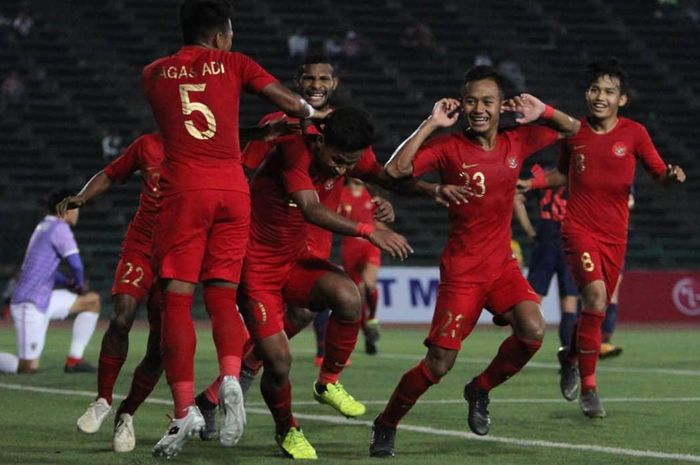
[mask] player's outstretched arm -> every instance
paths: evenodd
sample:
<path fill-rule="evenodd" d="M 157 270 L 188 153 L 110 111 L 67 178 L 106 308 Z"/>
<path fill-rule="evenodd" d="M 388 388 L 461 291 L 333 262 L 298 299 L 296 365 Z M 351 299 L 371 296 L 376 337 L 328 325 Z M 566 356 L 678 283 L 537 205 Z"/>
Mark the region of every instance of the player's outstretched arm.
<path fill-rule="evenodd" d="M 300 118 L 308 118 L 319 119 L 324 118 L 332 111 L 330 108 L 324 111 L 316 110 L 298 94 L 293 92 L 278 82 L 274 82 L 266 86 L 260 91 L 260 95 L 276 106 L 282 111 L 288 115 Z"/>
<path fill-rule="evenodd" d="M 414 133 L 401 143 L 384 167 L 389 176 L 396 179 L 406 177 L 412 175 L 413 171 L 413 161 L 420 147 L 425 141 L 437 128 L 451 126 L 459 119 L 459 113 L 452 111 L 460 107 L 460 103 L 457 99 L 445 98 L 435 103 L 430 116 L 421 123 Z"/>
<path fill-rule="evenodd" d="M 514 197 L 514 214 L 520 225 L 530 240 L 534 240 L 536 237 L 536 231 L 532 224 L 530 220 L 525 206 L 526 198 L 523 194 L 516 193 Z"/>
<path fill-rule="evenodd" d="M 538 165 L 534 165 L 532 171 L 533 176 L 529 179 L 518 179 L 516 186 L 517 193 L 524 193 L 533 189 L 539 189 L 554 188 L 566 185 L 568 180 L 566 175 L 555 168 L 546 172 Z"/>
<path fill-rule="evenodd" d="M 79 208 L 92 199 L 102 194 L 108 190 L 112 184 L 112 180 L 101 170 L 88 181 L 78 194 L 66 198 L 59 203 L 56 208 L 59 217 L 63 216 L 67 210 L 72 209 Z"/>
<path fill-rule="evenodd" d="M 288 135 L 301 133 L 301 123 L 291 123 L 283 118 L 271 121 L 268 121 L 261 126 L 243 128 L 239 128 L 239 142 L 241 147 L 245 147 L 250 141 L 271 141 L 277 138 Z"/>
<path fill-rule="evenodd" d="M 680 166 L 668 164 L 666 168 L 666 172 L 656 180 L 665 186 L 673 184 L 679 184 L 685 182 L 686 178 L 684 171 Z"/>
<path fill-rule="evenodd" d="M 545 120 L 549 126 L 558 131 L 560 139 L 575 135 L 580 130 L 580 121 L 559 110 L 547 105 L 533 95 L 527 93 L 523 93 L 505 101 L 502 106 L 502 110 L 518 113 L 521 115 L 515 119 L 520 124 L 525 124 L 533 122 L 541 118 Z"/>
<path fill-rule="evenodd" d="M 413 251 L 405 238 L 389 229 L 375 229 L 372 224 L 355 222 L 327 208 L 320 203 L 316 190 L 301 190 L 291 194 L 292 199 L 300 209 L 305 221 L 339 234 L 350 236 L 366 238 L 376 246 L 389 253 L 393 258 L 406 259 Z"/>

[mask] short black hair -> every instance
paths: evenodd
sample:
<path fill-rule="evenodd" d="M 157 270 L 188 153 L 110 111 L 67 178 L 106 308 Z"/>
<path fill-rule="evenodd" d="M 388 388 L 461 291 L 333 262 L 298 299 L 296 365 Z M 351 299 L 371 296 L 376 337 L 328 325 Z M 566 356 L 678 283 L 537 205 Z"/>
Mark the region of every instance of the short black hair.
<path fill-rule="evenodd" d="M 200 41 L 207 39 L 212 32 L 225 32 L 232 13 L 232 8 L 230 2 L 226 0 L 185 0 L 180 7 L 180 24 L 182 29 L 183 39 L 184 43 L 188 45 L 195 44 Z"/>
<path fill-rule="evenodd" d="M 46 206 L 47 210 L 50 214 L 56 214 L 56 206 L 64 199 L 74 194 L 75 191 L 72 189 L 64 187 L 60 188 L 54 189 L 48 194 Z"/>
<path fill-rule="evenodd" d="M 333 65 L 330 60 L 323 55 L 319 54 L 314 54 L 305 58 L 299 66 L 294 79 L 298 79 L 304 73 L 304 69 L 307 65 L 318 64 L 326 64 L 331 66 L 333 76 L 336 76 L 335 69 Z"/>
<path fill-rule="evenodd" d="M 497 85 L 502 98 L 505 96 L 505 81 L 503 77 L 494 67 L 486 65 L 479 65 L 471 67 L 466 73 L 464 77 L 463 88 L 471 82 L 487 79 L 492 79 Z"/>
<path fill-rule="evenodd" d="M 586 65 L 584 71 L 584 75 L 586 88 L 588 88 L 602 76 L 608 76 L 619 79 L 620 85 L 620 91 L 623 96 L 629 93 L 629 83 L 627 74 L 615 57 L 609 57 L 604 59 L 599 59 L 591 62 Z"/>
<path fill-rule="evenodd" d="M 324 143 L 337 149 L 350 152 L 355 151 L 369 147 L 372 143 L 374 136 L 374 128 L 366 112 L 358 108 L 349 106 L 337 108 L 325 120 L 323 129 Z"/>

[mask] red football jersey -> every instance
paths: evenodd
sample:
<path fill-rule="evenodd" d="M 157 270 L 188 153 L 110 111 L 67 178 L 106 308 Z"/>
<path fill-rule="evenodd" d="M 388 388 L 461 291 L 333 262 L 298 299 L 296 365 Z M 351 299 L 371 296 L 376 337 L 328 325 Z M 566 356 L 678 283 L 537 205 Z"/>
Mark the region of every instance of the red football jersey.
<path fill-rule="evenodd" d="M 104 168 L 105 175 L 114 182 L 124 183 L 134 172 L 139 171 L 141 176 L 141 190 L 138 209 L 129 226 L 122 245 L 137 249 L 149 255 L 151 254 L 152 235 L 162 196 L 159 184 L 161 173 L 161 165 L 165 156 L 162 137 L 158 134 L 146 134 L 138 138 L 124 150 L 121 155 Z"/>
<path fill-rule="evenodd" d="M 606 134 L 596 134 L 588 123 L 586 118 L 581 118 L 581 130 L 563 143 L 558 168 L 562 173 L 568 173 L 569 197 L 567 207 L 567 214 L 563 224 L 564 233 L 582 229 L 589 234 L 593 234 L 601 241 L 617 244 L 626 243 L 629 213 L 628 198 L 634 178 L 637 159 L 641 160 L 646 170 L 654 177 L 662 176 L 666 169 L 665 165 L 655 148 L 645 128 L 637 122 L 620 117 L 616 126 Z"/>
<path fill-rule="evenodd" d="M 338 212 L 344 216 L 354 221 L 372 224 L 374 219 L 374 214 L 376 207 L 372 202 L 372 196 L 364 186 L 360 191 L 360 195 L 356 197 L 353 191 L 349 186 L 345 186 L 342 191 Z M 351 241 L 362 241 L 366 239 L 354 237 L 344 236 L 341 239 L 341 248 Z"/>
<path fill-rule="evenodd" d="M 244 166 L 250 170 L 254 170 L 258 168 L 271 151 L 275 149 L 276 145 L 295 136 L 291 135 L 281 136 L 269 141 L 259 140 L 250 141 L 243 149 L 242 157 Z M 290 123 L 299 123 L 299 118 L 291 117 L 282 112 L 274 112 L 266 115 L 258 122 L 258 127 L 262 127 L 269 122 L 283 119 Z M 315 125 L 310 125 L 305 130 L 307 134 L 319 134 L 318 130 Z"/>
<path fill-rule="evenodd" d="M 558 132 L 544 126 L 524 125 L 500 131 L 494 148 L 489 151 L 472 141 L 462 132 L 437 137 L 429 141 L 420 148 L 413 163 L 414 177 L 433 171 L 439 171 L 443 184 L 465 185 L 475 193 L 467 203 L 459 205 L 451 204 L 448 211 L 451 228 L 441 261 L 441 282 L 458 285 L 489 282 L 499 275 L 505 262 L 513 257 L 510 245 L 511 233 L 510 229 L 516 183 L 524 159 L 557 140 Z"/>
<path fill-rule="evenodd" d="M 142 83 L 164 139 L 166 157 L 163 167 L 163 190 L 166 195 L 176 192 L 199 189 L 233 190 L 248 193 L 248 185 L 242 169 L 239 142 L 239 101 L 242 90 L 256 93 L 276 80 L 255 62 L 243 54 L 195 46 L 184 46 L 176 54 L 159 59 L 145 67 L 142 74 Z"/>
<path fill-rule="evenodd" d="M 332 233 L 328 231 L 306 223 L 299 209 L 292 201 L 289 194 L 303 190 L 316 190 L 322 204 L 333 211 L 337 210 L 345 177 L 329 177 L 321 172 L 302 135 L 297 135 L 277 145 L 278 149 L 269 156 L 253 178 L 251 189 L 252 215 L 250 240 L 247 257 L 274 265 L 292 260 L 304 253 L 311 253 L 317 257 L 327 259 L 330 255 Z M 350 175 L 359 178 L 378 175 L 382 168 L 377 162 L 372 149 L 366 149 Z M 316 229 L 309 233 L 307 227 Z"/>

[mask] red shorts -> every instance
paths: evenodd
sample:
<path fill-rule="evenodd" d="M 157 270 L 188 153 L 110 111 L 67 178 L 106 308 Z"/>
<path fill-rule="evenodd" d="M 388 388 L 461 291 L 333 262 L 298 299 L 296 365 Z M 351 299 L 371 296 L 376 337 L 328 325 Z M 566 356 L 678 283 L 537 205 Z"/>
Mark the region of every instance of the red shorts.
<path fill-rule="evenodd" d="M 460 350 L 462 341 L 470 334 L 478 320 L 483 308 L 498 314 L 504 313 L 520 302 L 527 301 L 539 302 L 539 298 L 523 275 L 516 260 L 514 259 L 506 263 L 501 274 L 492 281 L 482 284 L 464 285 L 458 287 L 442 281 L 439 287 L 436 306 L 429 334 L 423 343 L 427 346 L 434 345 L 445 349 Z"/>
<path fill-rule="evenodd" d="M 120 256 L 120 260 L 117 266 L 111 293 L 113 295 L 125 294 L 131 296 L 139 302 L 143 301 L 144 297 L 148 294 L 152 286 L 154 277 L 152 265 L 151 257 L 141 251 L 128 248 L 123 248 Z"/>
<path fill-rule="evenodd" d="M 195 190 L 177 193 L 163 198 L 154 233 L 154 261 L 157 267 L 159 278 L 176 279 L 193 283 L 214 279 L 238 283 L 248 239 L 250 216 L 250 199 L 248 194 L 235 191 L 219 190 Z"/>
<path fill-rule="evenodd" d="M 592 281 L 602 280 L 606 287 L 608 303 L 612 295 L 623 266 L 626 249 L 626 244 L 607 244 L 599 241 L 589 234 L 585 233 L 568 233 L 563 236 L 567 262 L 577 284 L 581 290 Z"/>
<path fill-rule="evenodd" d="M 362 273 L 367 264 L 372 264 L 378 267 L 381 265 L 381 250 L 367 240 L 354 238 L 348 239 L 344 238 L 341 244 L 341 258 L 343 267 L 353 281 L 357 284 L 362 281 Z"/>
<path fill-rule="evenodd" d="M 241 284 L 239 291 L 241 298 L 239 302 L 248 328 L 253 338 L 259 340 L 284 331 L 284 320 L 285 304 L 298 307 L 307 308 L 311 307 L 310 299 L 312 290 L 320 277 L 330 272 L 345 275 L 339 267 L 325 260 L 313 257 L 304 257 L 291 262 L 283 266 L 272 269 L 267 266 L 260 266 L 246 260 L 243 270 Z M 311 309 L 318 311 L 322 309 Z"/>

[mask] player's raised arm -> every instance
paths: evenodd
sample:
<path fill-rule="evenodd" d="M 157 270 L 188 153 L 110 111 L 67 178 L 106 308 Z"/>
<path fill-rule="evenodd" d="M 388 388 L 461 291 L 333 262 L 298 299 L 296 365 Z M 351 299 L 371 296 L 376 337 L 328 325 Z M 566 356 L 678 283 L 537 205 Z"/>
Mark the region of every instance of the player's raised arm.
<path fill-rule="evenodd" d="M 413 161 L 420 147 L 433 132 L 438 128 L 451 126 L 458 120 L 459 114 L 456 110 L 460 108 L 460 103 L 457 99 L 444 98 L 435 103 L 430 116 L 422 122 L 415 132 L 404 141 L 395 151 L 385 166 L 386 173 L 391 177 L 396 179 L 412 175 L 413 171 Z"/>
<path fill-rule="evenodd" d="M 58 216 L 62 217 L 66 211 L 71 209 L 80 208 L 92 199 L 102 194 L 108 190 L 112 184 L 112 180 L 101 170 L 90 179 L 76 195 L 67 197 L 60 202 L 56 208 Z"/>
<path fill-rule="evenodd" d="M 503 111 L 509 111 L 518 113 L 521 115 L 514 120 L 520 124 L 525 124 L 533 122 L 541 118 L 547 122 L 547 124 L 559 132 L 560 139 L 572 136 L 578 132 L 580 128 L 580 121 L 559 110 L 547 105 L 535 96 L 527 93 L 523 93 L 519 95 L 503 102 L 502 107 Z"/>
<path fill-rule="evenodd" d="M 390 254 L 393 258 L 406 259 L 413 251 L 405 238 L 389 229 L 375 229 L 373 225 L 368 223 L 359 223 L 344 217 L 322 205 L 315 190 L 302 190 L 291 193 L 291 198 L 299 208 L 305 220 L 310 223 L 339 234 L 357 237 L 363 237 Z"/>

